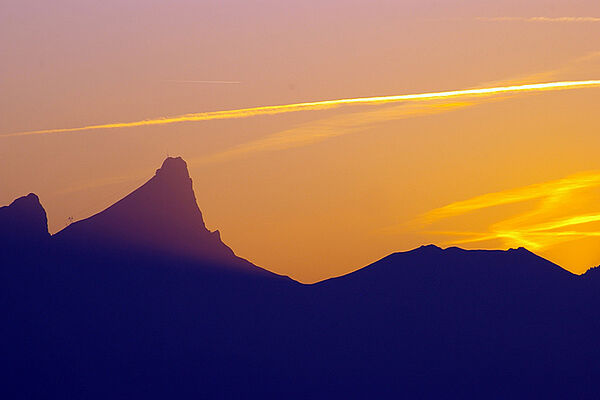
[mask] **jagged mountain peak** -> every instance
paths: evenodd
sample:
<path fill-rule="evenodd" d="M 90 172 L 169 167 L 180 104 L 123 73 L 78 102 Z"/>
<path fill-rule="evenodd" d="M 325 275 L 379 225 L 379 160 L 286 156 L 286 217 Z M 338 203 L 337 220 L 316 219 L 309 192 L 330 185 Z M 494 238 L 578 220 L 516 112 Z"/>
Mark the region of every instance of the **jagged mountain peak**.
<path fill-rule="evenodd" d="M 167 157 L 163 162 L 162 166 L 156 170 L 156 175 L 166 176 L 169 175 L 177 175 L 184 176 L 189 178 L 189 172 L 187 168 L 187 164 L 182 158 L 178 156 L 179 157 Z"/>
<path fill-rule="evenodd" d="M 93 246 L 117 246 L 131 248 L 142 248 L 205 260 L 224 262 L 238 262 L 240 259 L 234 255 L 233 251 L 221 241 L 220 233 L 209 231 L 206 227 L 194 193 L 193 186 L 185 161 L 180 157 L 168 157 L 156 171 L 155 175 L 140 187 L 111 206 L 96 215 L 74 223 L 55 235 L 58 241 L 83 241 Z"/>

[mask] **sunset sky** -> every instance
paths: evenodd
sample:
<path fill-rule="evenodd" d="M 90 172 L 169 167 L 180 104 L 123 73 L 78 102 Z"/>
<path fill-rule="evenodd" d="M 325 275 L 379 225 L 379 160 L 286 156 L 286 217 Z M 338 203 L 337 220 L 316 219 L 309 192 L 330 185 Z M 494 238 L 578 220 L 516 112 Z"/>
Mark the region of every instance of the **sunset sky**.
<path fill-rule="evenodd" d="M 220 229 L 223 239 L 238 255 L 266 268 L 307 283 L 353 271 L 388 254 L 430 243 L 468 248 L 496 248 L 525 247 L 577 274 L 600 263 L 600 84 L 594 83 L 465 94 L 299 105 L 332 100 L 422 94 L 558 82 L 600 80 L 600 4 L 597 0 L 565 1 L 468 0 L 310 1 L 156 1 L 8 0 L 0 5 L 0 206 L 32 191 L 38 194 L 48 214 L 51 233 L 63 229 L 70 216 L 80 220 L 102 210 L 149 179 L 167 155 L 181 155 L 188 163 L 198 201 L 209 229 Z"/>

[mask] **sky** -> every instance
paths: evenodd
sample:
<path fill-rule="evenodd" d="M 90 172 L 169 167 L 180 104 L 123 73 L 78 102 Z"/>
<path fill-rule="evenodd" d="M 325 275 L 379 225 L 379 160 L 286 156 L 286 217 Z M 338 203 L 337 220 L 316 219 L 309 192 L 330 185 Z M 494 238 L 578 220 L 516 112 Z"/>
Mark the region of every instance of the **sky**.
<path fill-rule="evenodd" d="M 74 1 L 6 1 L 0 2 L 0 206 L 32 191 L 38 194 L 48 214 L 50 231 L 62 230 L 70 216 L 79 220 L 102 210 L 149 179 L 168 154 L 187 160 L 199 204 L 209 229 L 220 229 L 223 240 L 241 256 L 261 266 L 307 283 L 350 272 L 393 252 L 407 250 L 427 243 L 468 248 L 506 248 L 523 246 L 577 274 L 600 264 L 600 120 L 598 113 L 600 87 L 596 85 L 421 99 L 306 107 L 288 112 L 241 113 L 235 110 L 334 100 L 444 92 L 554 82 L 600 80 L 600 4 L 596 1 L 341 1 Z M 195 115 L 180 122 L 24 135 L 30 132 L 161 119 Z M 223 118 L 201 118 L 196 116 L 225 111 Z"/>

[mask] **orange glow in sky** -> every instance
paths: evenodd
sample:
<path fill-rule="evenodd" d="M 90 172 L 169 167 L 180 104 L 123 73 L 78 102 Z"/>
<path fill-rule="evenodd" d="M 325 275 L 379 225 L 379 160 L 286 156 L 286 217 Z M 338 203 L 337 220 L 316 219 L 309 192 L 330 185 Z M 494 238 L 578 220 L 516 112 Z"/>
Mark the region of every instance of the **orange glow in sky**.
<path fill-rule="evenodd" d="M 429 212 L 422 216 L 422 222 L 428 224 L 447 218 L 455 217 L 486 208 L 524 202 L 532 200 L 537 202 L 528 211 L 495 223 L 484 232 L 438 232 L 441 234 L 460 237 L 449 243 L 457 245 L 500 239 L 505 241 L 507 246 L 519 246 L 524 245 L 533 250 L 539 251 L 555 244 L 579 238 L 600 236 L 600 231 L 588 224 L 600 221 L 600 212 L 581 214 L 582 210 L 570 206 L 586 199 L 594 201 L 596 194 L 590 191 L 600 188 L 600 171 L 580 174 L 554 181 L 496 193 L 487 194 L 463 201 L 456 202 Z"/>
<path fill-rule="evenodd" d="M 208 227 L 220 230 L 223 240 L 240 256 L 271 270 L 308 283 L 347 273 L 387 255 L 429 243 L 493 249 L 523 246 L 577 274 L 600 264 L 600 113 L 600 22 L 600 4 L 597 0 L 463 1 L 404 0 L 360 1 L 325 0 L 248 2 L 244 0 L 147 2 L 136 0 L 98 2 L 54 1 L 3 2 L 0 9 L 0 206 L 30 192 L 36 192 L 47 211 L 50 231 L 59 232 L 72 216 L 76 221 L 98 212 L 129 193 L 153 175 L 167 155 L 183 157 L 188 163 L 198 203 Z"/>

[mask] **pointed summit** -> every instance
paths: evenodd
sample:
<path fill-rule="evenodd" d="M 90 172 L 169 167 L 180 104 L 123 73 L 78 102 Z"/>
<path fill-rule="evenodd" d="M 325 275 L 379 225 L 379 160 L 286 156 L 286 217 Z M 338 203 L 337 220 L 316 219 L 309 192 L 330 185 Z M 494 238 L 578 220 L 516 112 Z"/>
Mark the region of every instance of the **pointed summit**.
<path fill-rule="evenodd" d="M 187 163 L 180 157 L 167 157 L 164 161 L 161 167 L 156 172 L 156 176 L 165 176 L 178 177 L 190 179 L 189 173 L 187 167 Z"/>
<path fill-rule="evenodd" d="M 161 185 L 166 190 L 176 190 L 181 192 L 186 191 L 189 198 L 189 195 L 194 196 L 193 192 L 192 183 L 187 167 L 187 163 L 180 157 L 172 158 L 174 157 L 167 157 L 164 161 L 161 167 L 157 169 L 154 178 L 151 180 L 157 185 Z"/>
<path fill-rule="evenodd" d="M 41 241 L 49 238 L 47 219 L 46 213 L 39 200 L 38 196 L 34 194 L 34 192 L 13 201 L 9 206 L 0 207 L 0 240 L 3 244 L 35 244 Z"/>
<path fill-rule="evenodd" d="M 234 262 L 241 260 L 234 255 L 233 251 L 222 242 L 219 234 L 210 232 L 206 227 L 200 210 L 197 204 L 186 162 L 180 157 L 173 158 L 168 157 L 152 178 L 136 190 L 105 210 L 87 219 L 74 223 L 55 235 L 59 241 L 82 242 L 89 246 L 98 247 L 106 246 L 132 249 L 149 250 L 159 253 L 168 253 L 207 261 Z"/>

